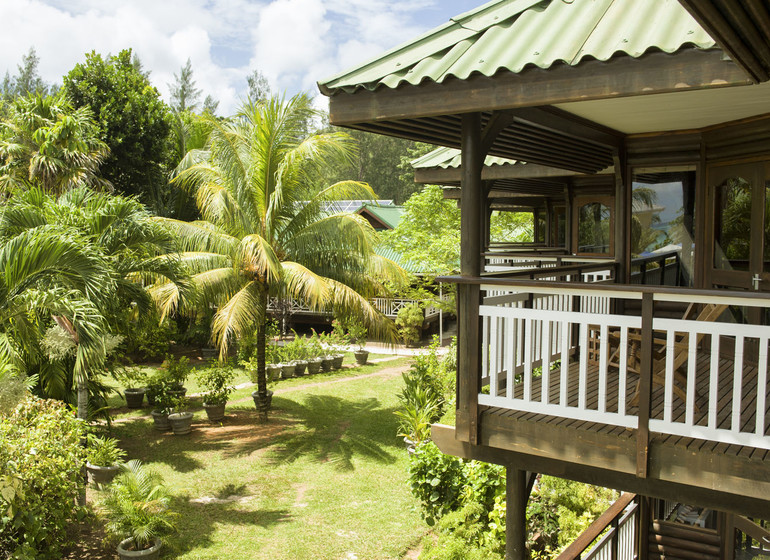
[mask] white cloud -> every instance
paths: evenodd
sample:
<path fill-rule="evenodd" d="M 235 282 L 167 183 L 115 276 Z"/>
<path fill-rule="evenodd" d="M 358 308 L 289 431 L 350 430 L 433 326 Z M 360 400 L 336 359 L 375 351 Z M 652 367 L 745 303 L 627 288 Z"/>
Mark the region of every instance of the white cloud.
<path fill-rule="evenodd" d="M 0 74 L 7 70 L 13 75 L 24 54 L 34 45 L 40 60 L 40 74 L 48 83 L 61 83 L 62 76 L 93 50 L 104 55 L 132 47 L 151 74 L 151 80 L 165 98 L 169 95 L 168 85 L 187 59 L 191 59 L 197 87 L 219 99 L 221 115 L 232 113 L 247 92 L 246 76 L 255 68 L 267 76 L 273 88 L 292 94 L 301 90 L 316 92 L 315 82 L 385 50 L 424 31 L 423 23 L 415 20 L 415 14 L 431 5 L 436 5 L 436 0 L 389 1 L 381 0 L 0 0 L 0 21 L 4 21 L 4 31 L 0 36 Z"/>

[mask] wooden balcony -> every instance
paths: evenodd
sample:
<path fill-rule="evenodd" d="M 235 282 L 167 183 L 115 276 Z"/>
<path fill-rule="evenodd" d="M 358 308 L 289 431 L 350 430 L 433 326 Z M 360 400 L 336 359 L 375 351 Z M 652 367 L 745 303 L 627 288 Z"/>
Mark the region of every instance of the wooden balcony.
<path fill-rule="evenodd" d="M 435 426 L 435 439 L 444 452 L 492 461 L 652 496 L 669 497 L 722 510 L 766 517 L 770 498 L 770 391 L 767 372 L 770 326 L 737 323 L 736 318 L 770 307 L 770 300 L 757 294 L 625 286 L 487 279 L 462 280 L 479 288 L 477 342 L 460 341 L 460 349 L 475 356 L 461 361 L 456 428 Z M 694 309 L 708 305 L 720 312 L 710 320 L 681 316 L 690 303 Z"/>

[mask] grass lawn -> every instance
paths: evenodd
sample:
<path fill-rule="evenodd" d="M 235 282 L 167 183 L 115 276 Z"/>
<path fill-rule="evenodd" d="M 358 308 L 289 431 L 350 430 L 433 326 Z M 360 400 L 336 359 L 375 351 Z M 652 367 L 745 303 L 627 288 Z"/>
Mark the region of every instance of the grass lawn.
<path fill-rule="evenodd" d="M 195 559 L 251 558 L 256 559 L 399 559 L 427 532 L 406 484 L 408 457 L 397 436 L 397 420 L 393 413 L 399 404 L 395 396 L 403 384 L 399 372 L 407 366 L 409 359 L 401 358 L 371 365 L 275 383 L 271 422 L 260 425 L 250 394 L 254 387 L 243 388 L 232 395 L 224 425 L 210 425 L 196 400 L 192 409 L 195 413 L 193 433 L 184 437 L 154 431 L 148 409 L 119 416 L 112 429 L 131 458 L 140 458 L 161 473 L 173 495 L 172 508 L 179 513 L 177 534 L 169 537 L 166 558 Z M 194 383 L 188 383 L 193 394 Z"/>

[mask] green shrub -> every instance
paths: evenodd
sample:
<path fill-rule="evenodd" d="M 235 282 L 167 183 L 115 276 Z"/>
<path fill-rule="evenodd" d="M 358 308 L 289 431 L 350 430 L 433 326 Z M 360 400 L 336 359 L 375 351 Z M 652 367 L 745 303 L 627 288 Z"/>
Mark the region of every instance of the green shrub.
<path fill-rule="evenodd" d="M 101 505 L 108 518 L 106 528 L 112 540 L 119 541 L 129 538 L 133 539 L 133 547 L 136 551 L 148 548 L 154 538 L 174 529 L 173 520 L 174 515 L 169 509 L 169 498 L 159 475 L 149 470 L 138 460 L 133 460 L 124 465 L 124 472 L 116 477 Z"/>
<path fill-rule="evenodd" d="M 205 390 L 203 397 L 203 403 L 210 405 L 217 405 L 226 404 L 230 395 L 235 388 L 231 385 L 235 377 L 235 373 L 232 366 L 226 363 L 215 362 L 208 367 L 202 370 L 197 373 L 197 379 L 200 384 Z"/>
<path fill-rule="evenodd" d="M 492 546 L 487 541 L 486 536 L 487 526 L 480 520 L 483 516 L 483 507 L 480 503 L 470 502 L 457 511 L 449 513 L 442 518 L 438 525 L 438 538 L 434 544 L 431 539 L 426 539 L 423 551 L 420 555 L 420 560 L 503 560 L 504 548 L 504 539 L 501 548 L 499 541 Z"/>
<path fill-rule="evenodd" d="M 423 311 L 419 304 L 415 303 L 411 303 L 402 307 L 398 313 L 395 321 L 399 335 L 407 345 L 414 345 L 420 342 L 424 317 Z"/>
<path fill-rule="evenodd" d="M 23 375 L 12 372 L 10 368 L 0 366 L 0 416 L 10 414 L 15 408 L 26 396 L 28 392 L 27 380 Z"/>
<path fill-rule="evenodd" d="M 81 469 L 85 461 L 85 449 L 79 444 L 84 432 L 84 424 L 61 402 L 28 397 L 8 416 L 0 423 L 0 464 L 3 468 L 0 478 L 0 555 L 17 560 L 48 559 L 59 558 L 61 549 L 67 538 L 67 528 L 83 511 L 75 505 L 78 497 L 85 490 Z"/>
<path fill-rule="evenodd" d="M 461 494 L 466 482 L 464 473 L 462 460 L 442 453 L 434 443 L 428 442 L 417 447 L 416 451 L 411 457 L 409 469 L 409 483 L 412 493 L 420 502 L 423 517 L 430 526 L 434 525 L 437 519 L 459 507 L 461 502 Z"/>
<path fill-rule="evenodd" d="M 108 467 L 116 464 L 126 457 L 126 452 L 118 446 L 118 440 L 108 437 L 100 437 L 89 433 L 87 443 L 87 459 L 90 464 L 96 466 Z"/>

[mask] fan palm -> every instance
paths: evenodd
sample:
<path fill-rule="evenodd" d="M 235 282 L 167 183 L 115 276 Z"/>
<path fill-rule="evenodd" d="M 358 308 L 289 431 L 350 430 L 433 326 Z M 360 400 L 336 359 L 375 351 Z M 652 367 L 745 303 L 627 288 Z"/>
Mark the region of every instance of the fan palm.
<path fill-rule="evenodd" d="M 317 186 L 323 168 L 349 160 L 353 146 L 346 134 L 334 133 L 304 136 L 307 121 L 315 115 L 309 96 L 298 95 L 288 100 L 273 98 L 264 102 L 247 102 L 232 122 L 210 120 L 211 132 L 205 149 L 188 152 L 174 180 L 194 194 L 203 221 L 189 223 L 166 220 L 181 236 L 185 260 L 206 304 L 218 307 L 212 323 L 212 337 L 223 358 L 234 340 L 257 329 L 258 386 L 261 418 L 267 418 L 267 392 L 265 372 L 265 319 L 269 295 L 295 297 L 318 309 L 333 308 L 357 315 L 376 336 L 392 333 L 392 325 L 367 300 L 379 288 L 382 278 L 403 279 L 403 272 L 396 264 L 373 253 L 377 233 L 362 216 L 334 211 L 332 200 L 375 198 L 368 184 L 346 181 L 322 188 Z M 170 297 L 169 311 L 175 301 Z"/>

